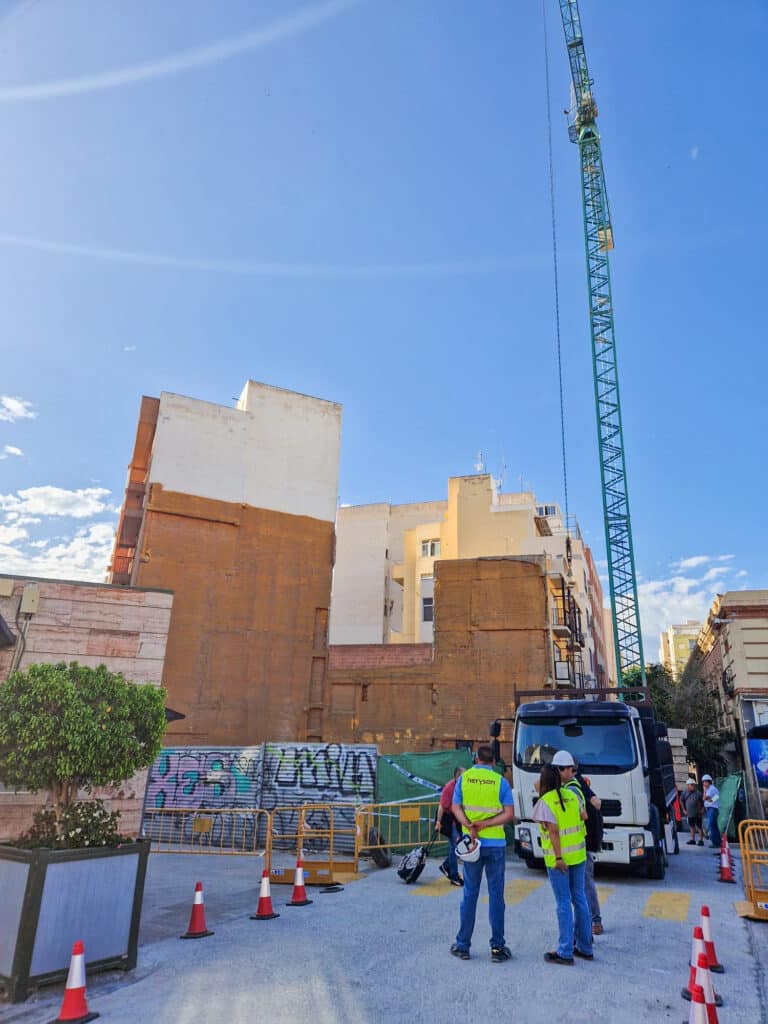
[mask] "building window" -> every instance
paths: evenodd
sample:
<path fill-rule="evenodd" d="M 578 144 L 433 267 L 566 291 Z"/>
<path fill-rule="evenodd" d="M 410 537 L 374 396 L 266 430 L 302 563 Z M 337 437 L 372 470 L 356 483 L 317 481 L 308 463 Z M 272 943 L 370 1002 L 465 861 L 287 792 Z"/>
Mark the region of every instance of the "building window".
<path fill-rule="evenodd" d="M 440 539 L 431 539 L 429 540 L 422 541 L 421 546 L 421 557 L 438 557 L 440 554 Z"/>
<path fill-rule="evenodd" d="M 688 642 L 688 646 L 689 652 L 692 652 L 695 648 L 696 644 L 695 640 L 689 640 Z"/>
<path fill-rule="evenodd" d="M 422 622 L 434 622 L 434 599 L 431 597 L 422 597 Z"/>

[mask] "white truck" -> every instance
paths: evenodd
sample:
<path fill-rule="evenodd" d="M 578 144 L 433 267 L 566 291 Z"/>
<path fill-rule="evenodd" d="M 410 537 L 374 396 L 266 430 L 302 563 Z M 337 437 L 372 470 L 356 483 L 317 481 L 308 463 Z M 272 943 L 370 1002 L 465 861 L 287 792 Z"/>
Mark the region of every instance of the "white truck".
<path fill-rule="evenodd" d="M 512 776 L 515 796 L 515 850 L 530 868 L 544 867 L 538 826 L 531 818 L 537 797 L 534 785 L 542 768 L 560 748 L 570 751 L 601 801 L 604 827 L 602 850 L 594 855 L 595 861 L 643 868 L 649 878 L 664 878 L 668 852 L 679 852 L 673 805 L 677 795 L 671 753 L 664 724 L 656 720 L 647 690 L 632 690 L 633 702 L 619 700 L 616 689 L 564 694 L 542 691 L 518 695 L 514 729 Z M 492 724 L 491 734 L 500 735 L 500 720 Z M 550 699 L 527 702 L 529 698 L 544 693 Z M 596 699 L 604 693 L 612 699 Z"/>

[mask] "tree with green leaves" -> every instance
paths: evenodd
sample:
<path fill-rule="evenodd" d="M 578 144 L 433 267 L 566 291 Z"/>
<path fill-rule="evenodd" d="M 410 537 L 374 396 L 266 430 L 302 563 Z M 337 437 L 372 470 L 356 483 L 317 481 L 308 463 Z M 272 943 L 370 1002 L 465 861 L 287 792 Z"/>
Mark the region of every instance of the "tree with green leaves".
<path fill-rule="evenodd" d="M 14 672 L 6 683 L 0 685 L 0 780 L 7 788 L 49 792 L 60 816 L 64 808 L 73 806 L 80 788 L 90 792 L 95 786 L 118 785 L 152 763 L 160 750 L 165 728 L 165 691 L 157 687 L 130 683 L 119 673 L 111 673 L 103 664 L 96 669 L 73 664 L 36 664 L 23 671 Z"/>
<path fill-rule="evenodd" d="M 701 772 L 708 772 L 714 775 L 721 774 L 725 769 L 726 762 L 722 753 L 723 747 L 733 739 L 733 733 L 720 728 L 716 695 L 711 685 L 693 673 L 685 672 L 681 681 L 675 682 L 662 664 L 651 664 L 646 667 L 646 683 L 650 690 L 651 700 L 658 718 L 672 728 L 678 728 L 687 730 L 686 744 L 688 759 L 696 764 Z M 640 685 L 640 674 L 638 669 L 632 669 L 624 675 L 625 686 Z"/>

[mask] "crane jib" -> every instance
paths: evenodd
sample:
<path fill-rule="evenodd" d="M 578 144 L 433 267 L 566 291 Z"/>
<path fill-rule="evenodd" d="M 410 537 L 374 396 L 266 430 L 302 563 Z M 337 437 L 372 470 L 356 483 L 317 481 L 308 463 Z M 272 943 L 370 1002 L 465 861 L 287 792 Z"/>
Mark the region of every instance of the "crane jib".
<path fill-rule="evenodd" d="M 617 684 L 621 687 L 623 674 L 630 668 L 638 668 L 644 685 L 645 675 L 626 471 L 608 253 L 613 247 L 613 232 L 603 168 L 600 138 L 596 125 L 597 111 L 584 46 L 578 0 L 559 0 L 560 9 L 572 79 L 574 103 L 569 125 L 569 138 L 579 146 L 595 397 L 606 544 L 617 669 Z"/>

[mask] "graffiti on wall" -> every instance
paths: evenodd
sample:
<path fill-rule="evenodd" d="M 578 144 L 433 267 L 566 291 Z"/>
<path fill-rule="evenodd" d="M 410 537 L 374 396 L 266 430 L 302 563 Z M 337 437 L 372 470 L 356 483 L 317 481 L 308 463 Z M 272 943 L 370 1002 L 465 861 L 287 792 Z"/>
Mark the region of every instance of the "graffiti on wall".
<path fill-rule="evenodd" d="M 188 808 L 250 808 L 259 806 L 262 780 L 263 746 L 208 748 L 192 747 L 163 749 L 149 772 L 145 802 L 145 808 L 183 809 Z"/>
<path fill-rule="evenodd" d="M 284 836 L 297 833 L 300 805 L 374 802 L 375 796 L 377 749 L 371 745 L 269 743 L 252 747 L 182 747 L 163 750 L 149 771 L 144 810 L 208 810 L 246 808 L 262 808 L 273 813 L 273 827 Z M 351 833 L 355 815 L 352 810 L 315 807 L 305 817 L 307 829 L 327 832 L 331 815 L 336 828 Z M 241 817 L 219 816 L 216 827 L 240 829 L 257 827 Z M 150 813 L 145 816 L 145 833 L 157 839 L 162 823 Z M 184 831 L 192 826 L 186 819 L 179 819 L 179 842 L 190 840 Z"/>

